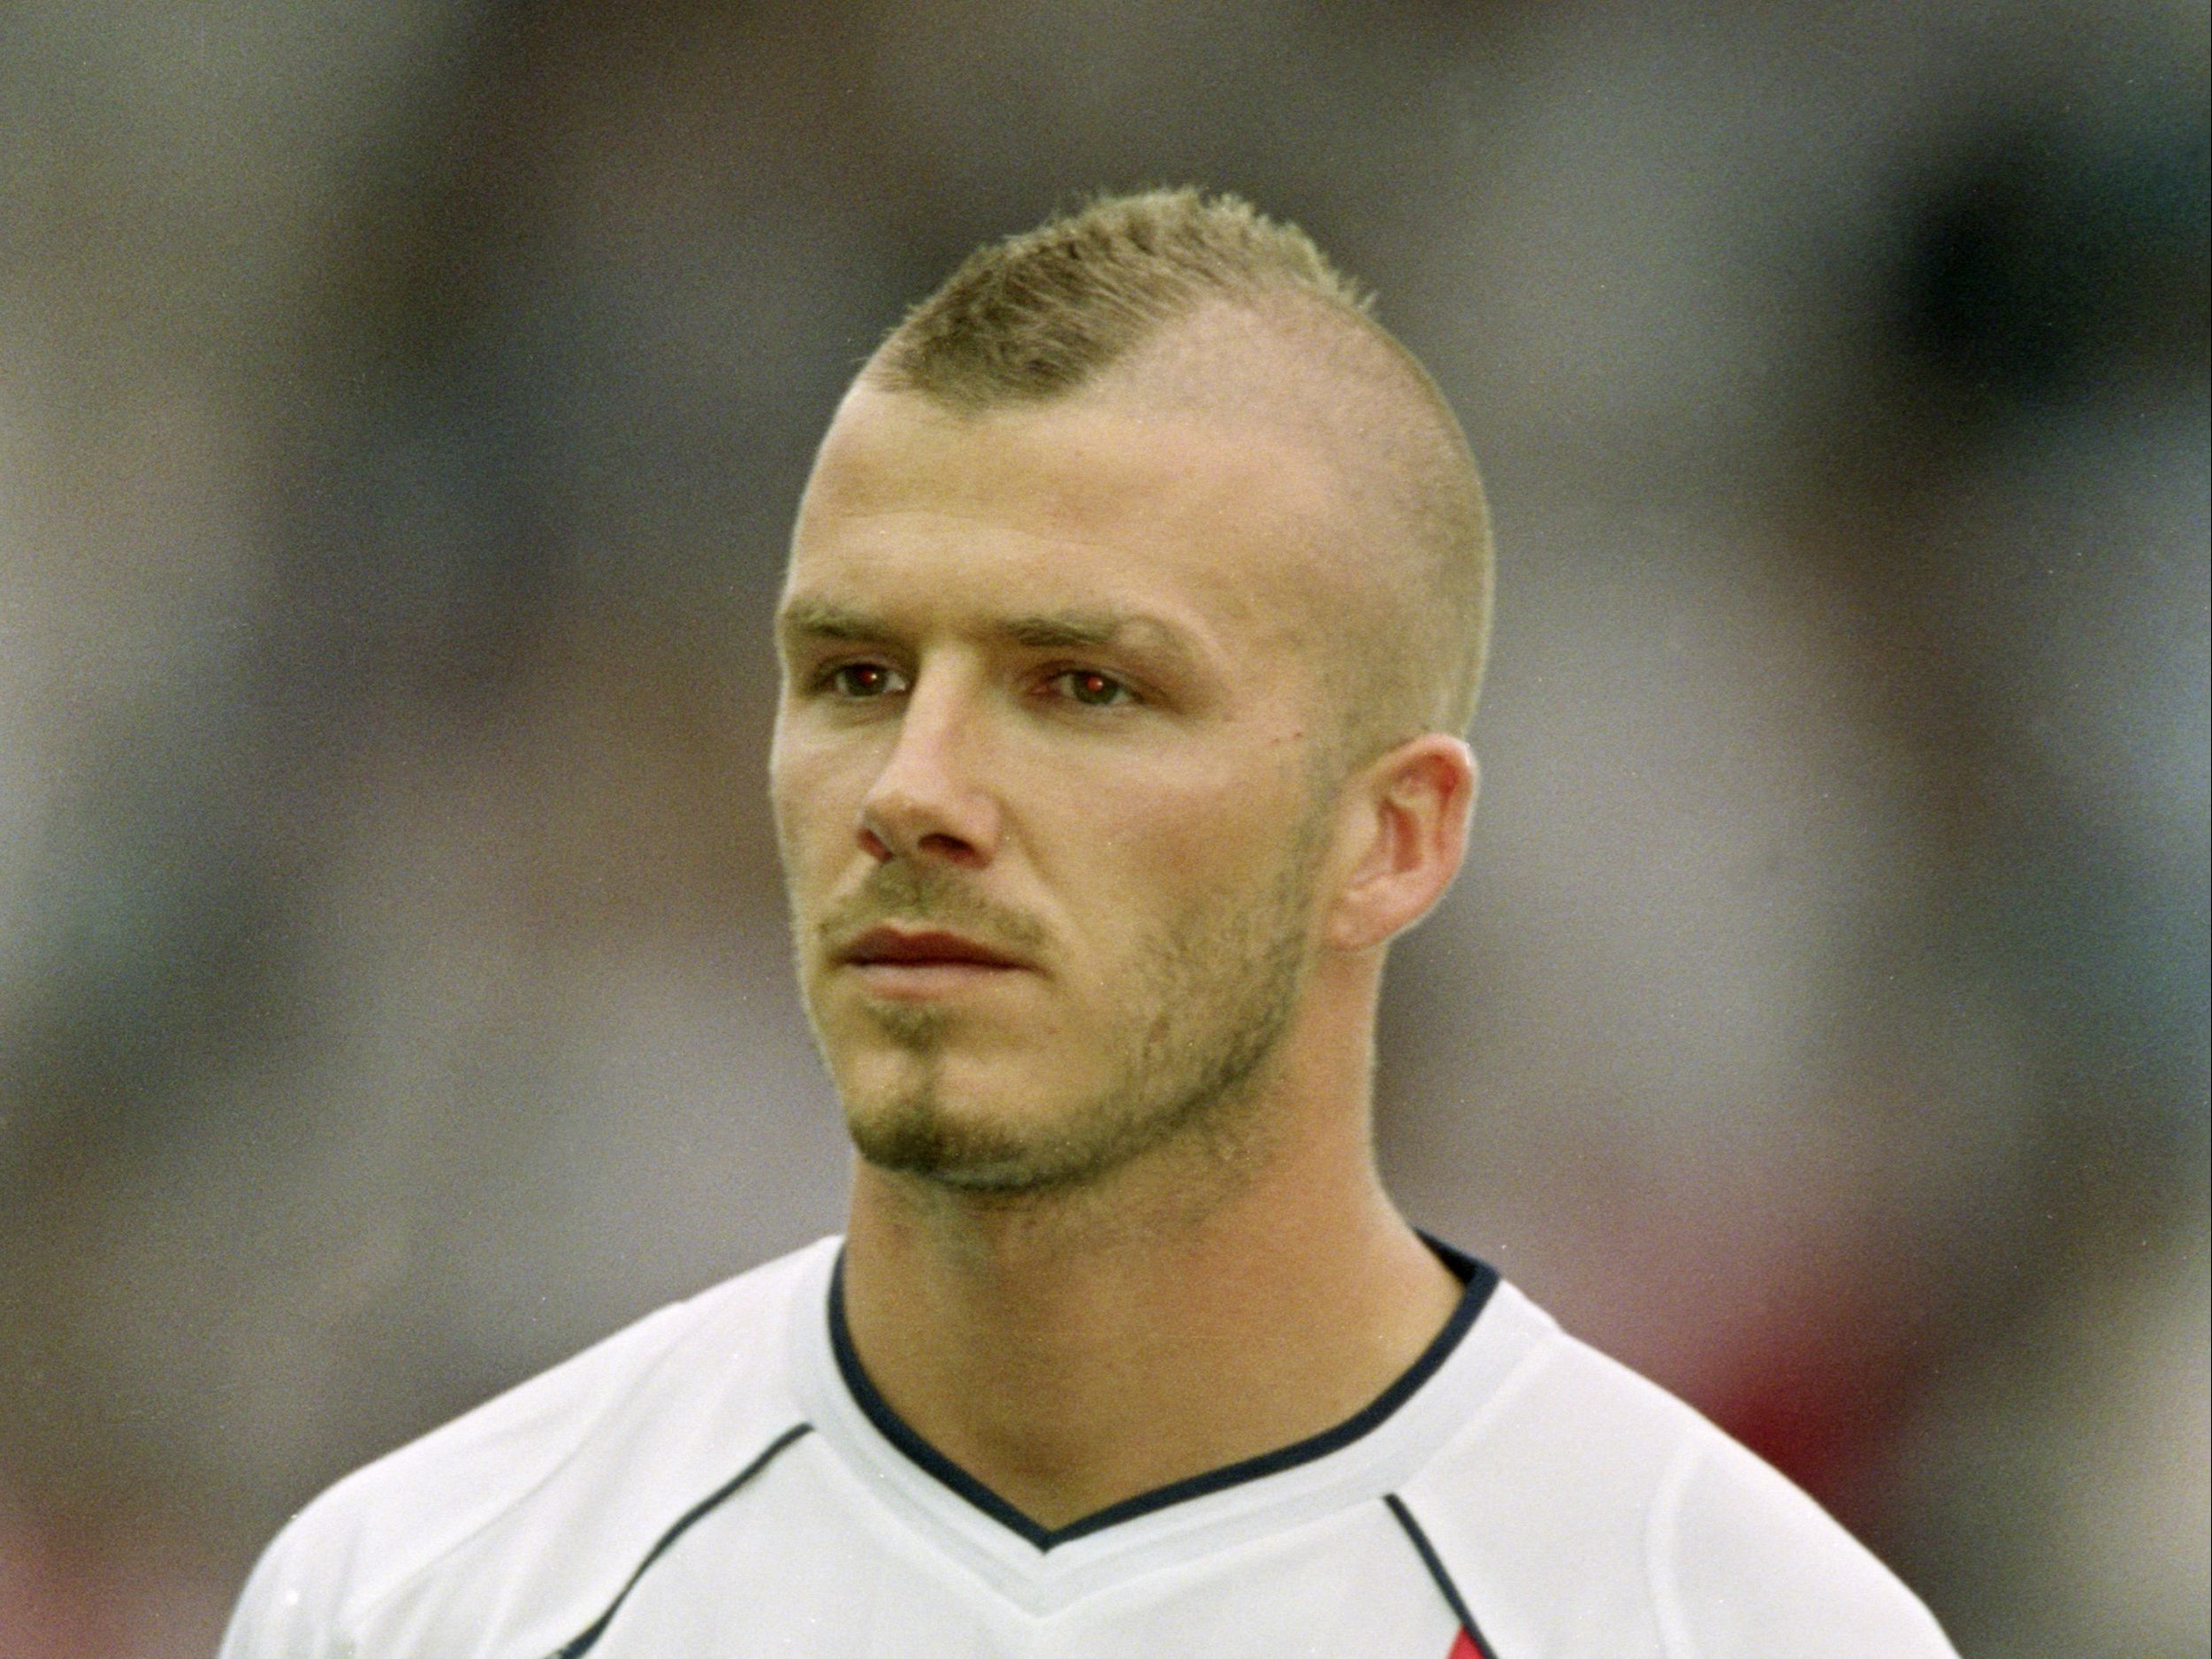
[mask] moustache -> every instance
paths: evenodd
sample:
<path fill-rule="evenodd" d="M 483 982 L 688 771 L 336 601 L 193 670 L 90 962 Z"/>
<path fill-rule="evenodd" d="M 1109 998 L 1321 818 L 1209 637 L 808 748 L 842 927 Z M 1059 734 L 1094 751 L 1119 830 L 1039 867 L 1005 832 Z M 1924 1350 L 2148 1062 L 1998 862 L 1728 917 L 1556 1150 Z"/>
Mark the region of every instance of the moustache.
<path fill-rule="evenodd" d="M 940 927 L 960 933 L 988 947 L 1033 960 L 1041 956 L 1049 939 L 1044 926 L 1029 914 L 984 898 L 955 872 L 896 860 L 877 867 L 857 890 L 833 903 L 814 925 L 817 937 L 833 956 L 873 928 L 885 923 Z"/>

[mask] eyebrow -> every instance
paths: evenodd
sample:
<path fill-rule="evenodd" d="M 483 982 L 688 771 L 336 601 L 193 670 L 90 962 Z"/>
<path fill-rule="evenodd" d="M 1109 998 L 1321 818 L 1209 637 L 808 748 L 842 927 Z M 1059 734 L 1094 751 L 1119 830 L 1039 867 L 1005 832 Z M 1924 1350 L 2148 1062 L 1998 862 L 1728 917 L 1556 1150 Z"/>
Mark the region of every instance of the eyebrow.
<path fill-rule="evenodd" d="M 1127 646 L 1163 653 L 1187 661 L 1194 654 L 1179 630 L 1148 615 L 1110 609 L 1081 609 L 1011 617 L 992 626 L 991 632 L 1016 646 L 1041 650 Z M 897 631 L 879 618 L 832 602 L 802 598 L 789 602 L 778 622 L 778 631 L 785 639 L 873 642 L 889 638 Z"/>
<path fill-rule="evenodd" d="M 1016 645 L 1034 649 L 1102 646 L 1118 644 L 1134 644 L 1180 648 L 1178 631 L 1151 618 L 1129 613 L 1102 610 L 1070 612 L 1011 618 L 994 630 Z"/>
<path fill-rule="evenodd" d="M 889 631 L 881 623 L 859 612 L 823 601 L 799 598 L 788 604 L 777 620 L 776 630 L 780 637 L 791 640 L 808 638 L 854 641 L 871 641 L 884 638 Z"/>

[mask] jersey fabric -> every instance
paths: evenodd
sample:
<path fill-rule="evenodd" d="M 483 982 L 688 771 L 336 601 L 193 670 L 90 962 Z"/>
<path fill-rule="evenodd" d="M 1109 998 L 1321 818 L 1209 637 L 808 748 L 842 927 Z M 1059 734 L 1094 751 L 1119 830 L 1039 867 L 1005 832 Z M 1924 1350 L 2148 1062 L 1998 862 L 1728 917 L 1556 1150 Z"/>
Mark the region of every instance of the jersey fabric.
<path fill-rule="evenodd" d="M 1467 1286 L 1456 1313 L 1415 1365 L 1367 1409 L 1316 1439 L 1117 1504 L 1055 1532 L 1040 1527 L 951 1464 L 897 1418 L 863 1374 L 843 1327 L 839 1241 L 830 1238 L 659 1313 L 340 1482 L 293 1519 L 256 1568 L 229 1627 L 222 1659 L 752 1659 L 756 1655 L 1018 1659 L 1956 1659 L 1922 1604 L 1810 1499 L 1687 1407 L 1573 1338 L 1489 1268 L 1440 1249 Z"/>

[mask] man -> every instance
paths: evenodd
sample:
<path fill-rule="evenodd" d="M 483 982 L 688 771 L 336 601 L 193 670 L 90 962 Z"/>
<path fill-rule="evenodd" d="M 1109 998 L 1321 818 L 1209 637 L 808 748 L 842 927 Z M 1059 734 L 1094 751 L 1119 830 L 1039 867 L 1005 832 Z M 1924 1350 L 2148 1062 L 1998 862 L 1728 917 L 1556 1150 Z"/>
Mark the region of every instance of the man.
<path fill-rule="evenodd" d="M 256 1571 L 229 1634 L 228 1659 L 631 1659 L 748 1655 L 1331 1655 L 1335 1659 L 1934 1659 L 1951 1651 L 1920 1604 L 1806 1498 L 1690 1411 L 1577 1343 L 1487 1268 L 1414 1233 L 1379 1188 L 1369 1144 L 1373 1026 L 1386 945 L 1437 903 L 1461 865 L 1476 776 L 1466 743 L 1488 628 L 1489 530 L 1473 463 L 1443 399 L 1303 235 L 1230 200 L 1164 192 L 1107 200 L 973 256 L 879 349 L 837 410 L 804 497 L 778 624 L 783 677 L 771 784 L 806 1004 L 858 1149 L 849 1232 L 667 1310 L 342 1483 L 294 1521 Z"/>

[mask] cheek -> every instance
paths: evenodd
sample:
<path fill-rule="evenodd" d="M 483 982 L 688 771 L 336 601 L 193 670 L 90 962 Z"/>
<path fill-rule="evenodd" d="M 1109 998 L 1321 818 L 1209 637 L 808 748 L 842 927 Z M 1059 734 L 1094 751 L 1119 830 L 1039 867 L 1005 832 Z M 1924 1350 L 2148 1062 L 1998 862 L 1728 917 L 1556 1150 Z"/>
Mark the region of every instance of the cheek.
<path fill-rule="evenodd" d="M 832 859 L 850 837 L 846 832 L 858 817 L 857 796 L 849 803 L 847 787 L 835 753 L 825 746 L 779 733 L 769 756 L 769 798 L 780 849 L 788 875 L 795 880 Z"/>
<path fill-rule="evenodd" d="M 1095 863 L 1077 877 L 1110 914 L 1135 923 L 1140 915 L 1156 927 L 1198 910 L 1218 908 L 1225 896 L 1244 892 L 1270 877 L 1308 807 L 1304 795 L 1277 776 L 1263 775 L 1242 787 L 1229 787 L 1211 779 L 1180 789 L 1149 788 L 1102 793 L 1086 813 L 1090 829 L 1079 839 L 1095 851 Z"/>

